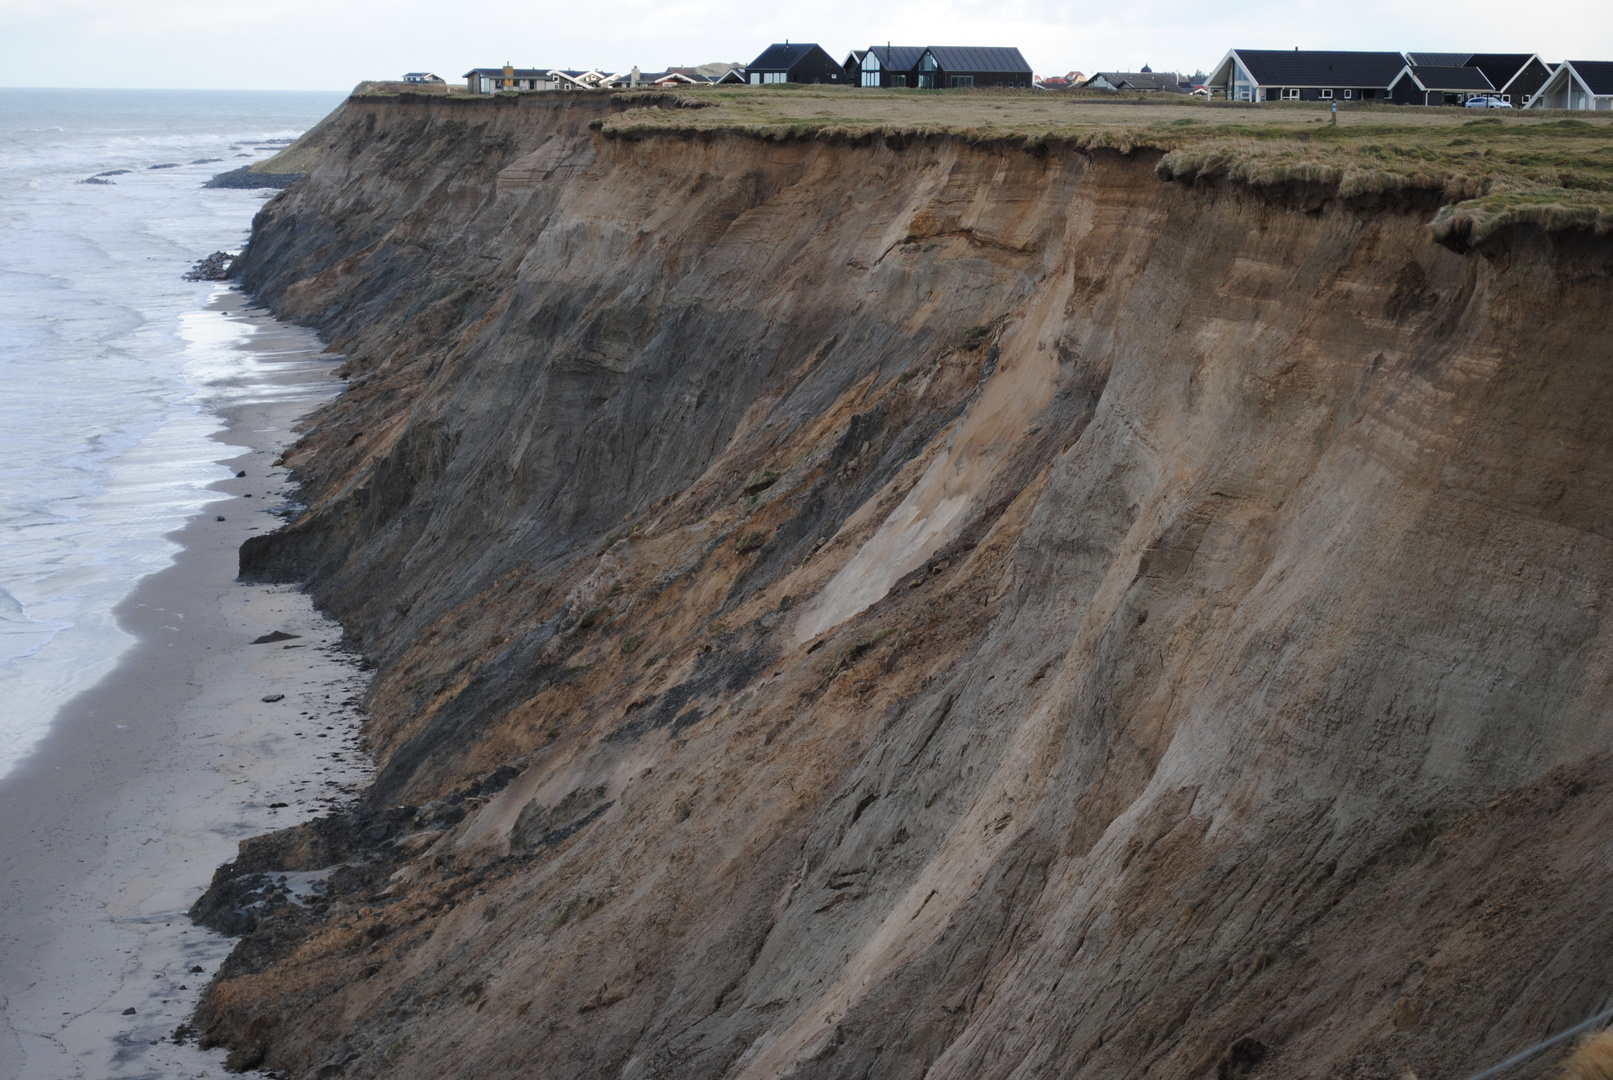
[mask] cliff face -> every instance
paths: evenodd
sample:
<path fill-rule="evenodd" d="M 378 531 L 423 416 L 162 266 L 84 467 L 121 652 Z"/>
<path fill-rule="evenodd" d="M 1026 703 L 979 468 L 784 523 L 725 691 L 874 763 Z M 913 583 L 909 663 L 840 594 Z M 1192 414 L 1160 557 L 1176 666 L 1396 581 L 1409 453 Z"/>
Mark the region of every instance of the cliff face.
<path fill-rule="evenodd" d="M 302 579 L 379 665 L 368 727 L 383 769 L 349 844 L 303 829 L 248 846 L 238 869 L 311 868 L 343 859 L 350 879 L 329 906 L 264 915 L 205 999 L 200 1025 L 245 1063 L 322 1076 L 837 1077 L 1430 1076 L 1482 1066 L 1601 1007 L 1608 996 L 1613 638 L 1602 604 L 1613 562 L 1612 247 L 1584 236 L 1509 230 L 1462 254 L 1433 243 L 1426 206 L 1368 206 L 1158 180 L 1152 157 L 935 139 L 778 142 L 736 135 L 612 139 L 590 128 L 610 104 L 569 95 L 555 102 L 349 101 L 315 171 L 261 212 L 244 266 L 246 285 L 347 353 L 351 385 L 288 455 L 310 503 L 299 522 L 242 550 L 247 575 Z"/>

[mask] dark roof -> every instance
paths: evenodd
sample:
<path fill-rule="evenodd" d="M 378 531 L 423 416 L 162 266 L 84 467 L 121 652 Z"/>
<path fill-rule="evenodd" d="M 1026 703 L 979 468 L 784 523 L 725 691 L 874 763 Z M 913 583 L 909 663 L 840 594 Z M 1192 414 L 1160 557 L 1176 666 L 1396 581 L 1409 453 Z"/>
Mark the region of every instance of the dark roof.
<path fill-rule="evenodd" d="M 934 57 L 942 70 L 950 72 L 982 72 L 1029 73 L 1032 69 L 1016 47 L 964 47 L 932 46 L 927 49 Z"/>
<path fill-rule="evenodd" d="M 1251 75 L 1263 86 L 1372 87 L 1387 87 L 1407 64 L 1402 54 L 1394 52 L 1248 50 L 1238 49 L 1234 51 Z"/>
<path fill-rule="evenodd" d="M 883 70 L 892 71 L 910 71 L 916 68 L 925 50 L 925 47 L 913 46 L 872 46 L 867 52 L 875 55 Z"/>
<path fill-rule="evenodd" d="M 814 43 L 802 44 L 772 44 L 747 67 L 749 71 L 758 71 L 788 72 L 805 59 L 818 46 Z"/>
<path fill-rule="evenodd" d="M 1613 95 L 1613 61 L 1567 61 L 1594 96 Z"/>
<path fill-rule="evenodd" d="M 1468 58 L 1462 66 L 1476 68 L 1482 70 L 1495 88 L 1502 88 L 1516 76 L 1529 62 L 1535 58 L 1533 54 L 1474 54 Z"/>
<path fill-rule="evenodd" d="M 1468 52 L 1409 52 L 1405 54 L 1412 66 L 1455 67 L 1468 66 L 1469 58 L 1473 55 Z"/>
<path fill-rule="evenodd" d="M 1482 71 L 1475 67 L 1417 66 L 1410 69 L 1419 84 L 1427 91 L 1444 91 L 1465 92 L 1480 91 L 1486 92 L 1496 89 Z"/>

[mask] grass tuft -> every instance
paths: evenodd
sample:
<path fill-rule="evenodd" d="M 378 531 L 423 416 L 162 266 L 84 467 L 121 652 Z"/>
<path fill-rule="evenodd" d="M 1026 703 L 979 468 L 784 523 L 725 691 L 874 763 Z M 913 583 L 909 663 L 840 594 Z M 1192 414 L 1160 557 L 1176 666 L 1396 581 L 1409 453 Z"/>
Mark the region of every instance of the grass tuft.
<path fill-rule="evenodd" d="M 1606 1030 L 1586 1037 L 1566 1064 L 1563 1073 L 1565 1080 L 1613 1080 L 1613 1030 Z"/>

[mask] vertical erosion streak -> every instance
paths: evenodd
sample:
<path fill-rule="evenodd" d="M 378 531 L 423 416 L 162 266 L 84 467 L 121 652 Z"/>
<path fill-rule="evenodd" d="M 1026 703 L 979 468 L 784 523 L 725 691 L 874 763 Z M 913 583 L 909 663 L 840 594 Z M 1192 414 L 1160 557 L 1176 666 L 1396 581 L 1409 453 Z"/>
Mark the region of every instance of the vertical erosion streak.
<path fill-rule="evenodd" d="M 1000 365 L 952 433 L 948 445 L 876 531 L 806 607 L 796 622 L 793 641 L 798 646 L 860 613 L 884 596 L 899 578 L 917 568 L 962 531 L 993 479 L 1054 395 L 1059 373 L 1056 344 L 1072 285 L 1070 273 L 1064 272 L 1035 298 L 1030 307 L 1003 336 Z"/>

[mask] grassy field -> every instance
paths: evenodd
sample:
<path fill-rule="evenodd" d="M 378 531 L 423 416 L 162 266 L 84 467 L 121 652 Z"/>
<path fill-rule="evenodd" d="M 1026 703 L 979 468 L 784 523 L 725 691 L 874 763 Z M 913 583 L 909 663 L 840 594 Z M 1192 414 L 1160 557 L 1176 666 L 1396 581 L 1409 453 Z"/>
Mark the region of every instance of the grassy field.
<path fill-rule="evenodd" d="M 975 139 L 1165 151 L 1158 171 L 1167 178 L 1211 177 L 1254 186 L 1304 184 L 1348 197 L 1410 189 L 1438 191 L 1443 201 L 1435 229 L 1475 244 L 1508 223 L 1528 221 L 1550 228 L 1584 228 L 1603 236 L 1613 230 L 1613 115 L 1583 112 L 1411 107 L 1340 103 L 1335 125 L 1327 103 L 1229 103 L 1162 95 L 1124 96 L 1100 92 L 867 90 L 847 87 L 729 87 L 682 90 L 672 96 L 684 108 L 630 108 L 605 121 L 606 135 L 640 137 L 666 132 L 736 129 L 769 139 L 949 134 Z M 643 91 L 617 93 L 614 100 L 629 105 L 644 99 Z M 365 93 L 393 91 L 391 84 L 361 87 Z M 452 86 L 438 92 L 459 96 L 464 88 Z"/>

